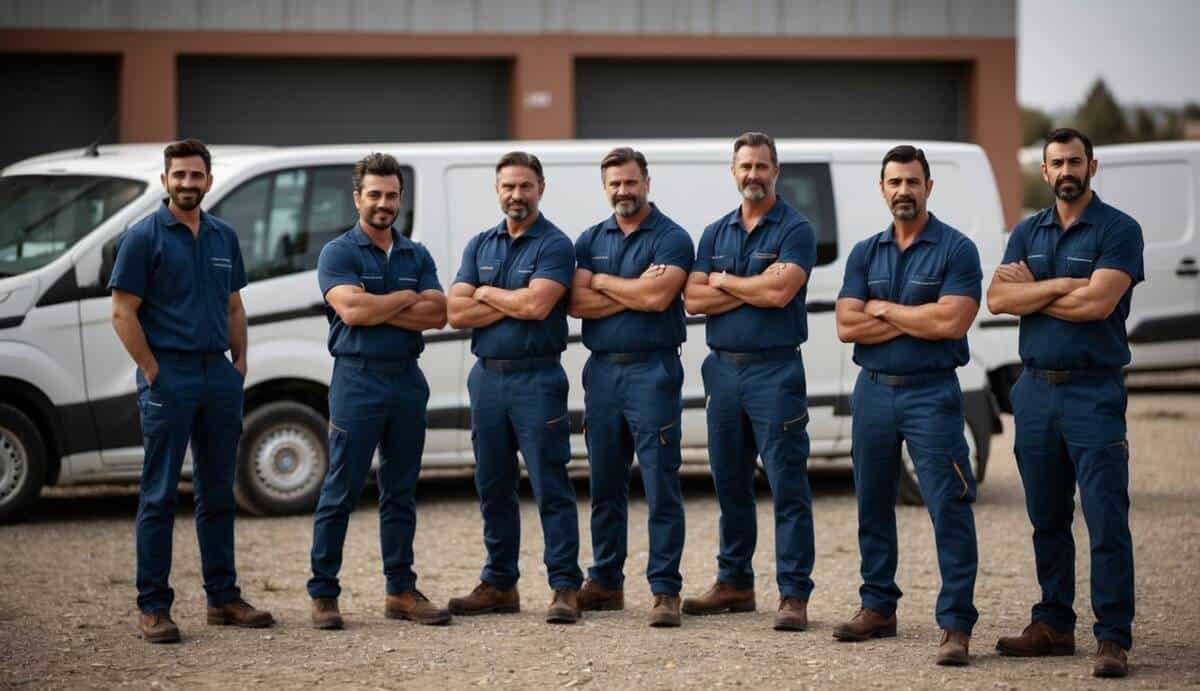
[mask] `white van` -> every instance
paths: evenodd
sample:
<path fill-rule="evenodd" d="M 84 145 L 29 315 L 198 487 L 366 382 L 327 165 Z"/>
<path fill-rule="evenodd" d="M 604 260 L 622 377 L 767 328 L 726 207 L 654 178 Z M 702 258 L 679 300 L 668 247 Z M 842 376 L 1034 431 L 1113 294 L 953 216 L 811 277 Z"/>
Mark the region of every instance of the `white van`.
<path fill-rule="evenodd" d="M 327 324 L 314 270 L 321 247 L 357 221 L 351 197 L 351 165 L 370 150 L 391 153 L 405 166 L 404 206 L 396 224 L 430 249 L 448 291 L 468 239 L 501 218 L 494 192 L 494 162 L 514 147 L 534 152 L 544 163 L 547 185 L 542 207 L 547 217 L 572 237 L 612 213 L 601 190 L 598 162 L 615 145 L 634 145 L 650 160 L 651 200 L 697 238 L 705 226 L 740 203 L 730 172 L 731 140 L 656 140 L 354 145 L 288 148 L 212 147 L 215 180 L 204 206 L 237 229 L 250 283 L 242 292 L 250 323 L 249 371 L 236 491 L 242 508 L 264 514 L 310 511 L 326 470 L 327 389 L 333 364 L 326 348 Z M 0 178 L 0 519 L 20 519 L 44 484 L 134 481 L 141 472 L 142 456 L 133 365 L 111 329 L 107 284 L 117 238 L 130 224 L 152 212 L 161 201 L 162 144 L 102 147 L 97 157 L 64 151 L 11 165 Z M 807 373 L 813 462 L 845 462 L 850 450 L 849 396 L 857 373 L 849 347 L 837 340 L 833 313 L 846 256 L 855 242 L 885 227 L 891 220 L 878 192 L 879 161 L 894 142 L 780 140 L 780 194 L 812 220 L 819 235 L 818 262 L 808 286 L 809 340 L 803 347 Z M 1003 219 L 995 182 L 982 149 L 968 144 L 922 143 L 937 183 L 930 209 L 976 241 L 988 273 L 1003 249 Z M 472 363 L 468 333 L 448 329 L 427 334 L 421 365 L 431 386 L 425 468 L 472 466 L 466 374 Z M 708 463 L 700 364 L 706 353 L 703 318 L 692 317 L 682 353 L 685 367 L 683 437 L 685 462 L 703 467 Z M 983 478 L 992 436 L 1000 425 L 984 362 L 977 360 L 960 370 L 976 477 Z M 582 415 L 581 369 L 587 356 L 574 319 L 564 365 L 572 380 L 570 406 L 577 433 Z M 921 501 L 911 467 L 903 480 L 905 500 Z M 578 464 L 586 458 L 581 434 L 571 440 Z M 1015 334 L 1010 344 L 992 350 L 1015 352 Z M 972 347 L 985 336 L 973 328 Z"/>

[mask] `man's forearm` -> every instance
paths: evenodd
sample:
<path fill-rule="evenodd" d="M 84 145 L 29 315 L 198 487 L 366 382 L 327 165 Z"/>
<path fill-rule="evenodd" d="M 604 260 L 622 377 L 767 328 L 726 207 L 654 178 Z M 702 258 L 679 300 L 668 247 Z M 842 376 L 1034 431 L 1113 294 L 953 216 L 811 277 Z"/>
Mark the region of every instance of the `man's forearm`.
<path fill-rule="evenodd" d="M 889 341 L 903 334 L 901 330 L 884 320 L 873 317 L 860 310 L 840 311 L 837 318 L 837 326 L 839 339 L 844 342 L 871 345 Z"/>
<path fill-rule="evenodd" d="M 570 299 L 570 314 L 578 318 L 589 319 L 598 319 L 607 317 L 625 310 L 625 305 L 598 291 L 577 285 L 572 288 Z"/>
<path fill-rule="evenodd" d="M 989 288 L 987 298 L 989 310 L 995 314 L 1010 314 L 1016 316 L 1023 316 L 1040 311 L 1059 298 L 1068 293 L 1079 284 L 1071 282 L 1087 279 L 1074 279 L 1056 278 L 1039 281 L 1013 282 L 995 279 Z"/>
<path fill-rule="evenodd" d="M 774 273 L 763 273 L 753 276 L 744 277 L 726 274 L 719 289 L 746 303 L 757 307 L 768 308 L 778 308 L 785 302 L 786 281 Z"/>
<path fill-rule="evenodd" d="M 703 314 L 713 316 L 726 313 L 746 304 L 744 301 L 726 292 L 701 283 L 689 283 L 685 290 L 685 307 L 690 314 Z"/>
<path fill-rule="evenodd" d="M 141 371 L 151 380 L 158 375 L 158 363 L 150 348 L 144 332 L 137 317 L 136 313 L 118 313 L 113 316 L 113 327 L 124 348 Z"/>
<path fill-rule="evenodd" d="M 1102 313 L 1099 296 L 1091 295 L 1088 286 L 1082 286 L 1056 299 L 1039 311 L 1064 321 L 1079 322 L 1097 321 L 1107 318 L 1108 314 Z"/>
<path fill-rule="evenodd" d="M 919 305 L 902 305 L 893 303 L 881 317 L 885 321 L 909 336 L 925 340 L 940 340 L 961 337 L 953 332 L 959 323 L 959 319 L 953 307 L 936 303 L 927 303 Z"/>
<path fill-rule="evenodd" d="M 390 325 L 416 331 L 423 331 L 429 329 L 440 329 L 446 324 L 446 306 L 442 301 L 423 298 L 411 306 L 402 311 L 387 322 Z"/>
<path fill-rule="evenodd" d="M 458 296 L 448 298 L 448 315 L 450 323 L 455 329 L 478 328 L 488 326 L 503 319 L 506 315 L 492 306 L 482 303 L 469 296 Z"/>
<path fill-rule="evenodd" d="M 244 375 L 248 348 L 248 321 L 244 308 L 229 309 L 228 318 L 228 329 L 230 337 L 230 352 L 234 363 Z"/>
<path fill-rule="evenodd" d="M 592 280 L 592 287 L 629 309 L 645 312 L 660 312 L 670 305 L 672 298 L 679 293 L 671 290 L 669 285 L 665 285 L 662 277 L 649 278 L 645 277 L 627 278 L 605 274 L 597 274 Z"/>

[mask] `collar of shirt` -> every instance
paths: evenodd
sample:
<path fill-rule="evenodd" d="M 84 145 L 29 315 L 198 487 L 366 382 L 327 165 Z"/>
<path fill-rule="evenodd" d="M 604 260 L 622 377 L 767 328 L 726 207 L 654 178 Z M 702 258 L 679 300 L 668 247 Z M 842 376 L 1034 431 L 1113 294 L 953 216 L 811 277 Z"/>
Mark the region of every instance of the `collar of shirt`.
<path fill-rule="evenodd" d="M 635 232 L 643 230 L 653 230 L 657 228 L 663 216 L 652 201 L 648 203 L 651 208 L 650 213 L 641 222 Z M 601 229 L 605 231 L 621 231 L 615 214 L 613 214 L 601 224 Z"/>
<path fill-rule="evenodd" d="M 786 207 L 786 203 L 781 196 L 776 195 L 775 200 L 772 206 L 764 216 L 762 220 L 777 224 L 782 218 Z M 728 218 L 728 222 L 730 226 L 744 227 L 741 215 L 741 205 L 733 210 Z"/>
<path fill-rule="evenodd" d="M 925 242 L 933 244 L 938 243 L 944 234 L 944 224 L 938 220 L 932 212 L 930 212 L 928 221 L 915 240 L 914 244 Z M 895 225 L 893 223 L 882 233 L 879 242 L 882 244 L 894 244 Z"/>
<path fill-rule="evenodd" d="M 537 219 L 534 222 L 518 239 L 527 237 L 533 239 L 540 237 L 544 233 L 547 222 L 543 214 L 539 211 Z M 504 236 L 508 236 L 507 218 L 487 231 L 489 237 Z"/>
<path fill-rule="evenodd" d="M 1083 224 L 1092 225 L 1097 225 L 1102 214 L 1103 203 L 1098 194 L 1093 191 L 1092 198 L 1072 228 Z M 1057 215 L 1056 205 L 1051 205 L 1042 211 L 1042 216 L 1037 224 L 1038 227 L 1061 227 L 1060 220 Z"/>
<path fill-rule="evenodd" d="M 165 199 L 161 204 L 155 213 L 156 221 L 166 228 L 175 225 L 181 225 L 190 232 L 190 228 L 173 214 L 169 208 L 169 199 Z M 201 208 L 199 229 L 203 229 L 206 226 L 210 225 L 209 220 L 209 214 Z"/>
<path fill-rule="evenodd" d="M 364 247 L 368 247 L 375 246 L 373 241 L 362 228 L 360 223 L 356 223 L 350 231 L 350 238 L 357 244 Z M 407 250 L 413 247 L 413 242 L 397 231 L 394 226 L 390 228 L 392 236 L 392 250 Z"/>

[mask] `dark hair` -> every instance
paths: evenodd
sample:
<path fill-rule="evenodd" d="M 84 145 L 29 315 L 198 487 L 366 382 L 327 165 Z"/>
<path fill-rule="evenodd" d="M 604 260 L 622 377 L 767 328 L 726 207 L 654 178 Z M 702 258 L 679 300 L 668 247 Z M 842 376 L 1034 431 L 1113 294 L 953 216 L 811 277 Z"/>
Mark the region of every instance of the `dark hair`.
<path fill-rule="evenodd" d="M 1072 128 L 1057 128 L 1046 136 L 1043 146 L 1043 161 L 1045 161 L 1046 151 L 1050 143 L 1067 143 L 1077 139 L 1083 143 L 1086 159 L 1090 162 L 1093 158 L 1093 145 L 1090 139 L 1084 133 Z"/>
<path fill-rule="evenodd" d="M 880 180 L 884 180 L 884 172 L 889 162 L 908 163 L 915 161 L 920 162 L 926 181 L 931 180 L 931 173 L 929 164 L 922 149 L 914 147 L 910 145 L 899 145 L 889 150 L 884 156 L 882 160 L 880 174 Z"/>
<path fill-rule="evenodd" d="M 164 170 L 169 173 L 172 159 L 198 156 L 202 158 L 206 174 L 211 174 L 211 155 L 207 147 L 202 141 L 192 138 L 187 138 L 168 145 L 164 150 Z"/>
<path fill-rule="evenodd" d="M 401 193 L 404 185 L 401 165 L 394 157 L 388 154 L 377 152 L 372 152 L 355 163 L 352 175 L 353 190 L 361 193 L 363 180 L 366 175 L 374 175 L 383 177 L 394 176 L 399 180 Z"/>
<path fill-rule="evenodd" d="M 643 179 L 648 178 L 648 165 L 645 157 L 641 152 L 629 147 L 619 147 L 612 150 L 606 154 L 600 163 L 600 167 L 603 181 L 604 172 L 607 168 L 624 165 L 630 162 L 636 162 L 642 174 Z"/>
<path fill-rule="evenodd" d="M 542 165 L 538 158 L 531 154 L 521 151 L 514 151 L 505 154 L 501 157 L 495 167 L 495 171 L 498 175 L 502 168 L 513 166 L 518 166 L 530 168 L 535 173 L 539 183 L 544 182 L 543 170 Z"/>
<path fill-rule="evenodd" d="M 778 168 L 778 157 L 776 147 L 774 140 L 770 135 L 760 132 L 750 132 L 742 133 L 735 141 L 733 145 L 733 152 L 735 160 L 737 152 L 743 147 L 748 146 L 756 147 L 761 146 L 766 146 L 769 150 L 772 164 Z"/>

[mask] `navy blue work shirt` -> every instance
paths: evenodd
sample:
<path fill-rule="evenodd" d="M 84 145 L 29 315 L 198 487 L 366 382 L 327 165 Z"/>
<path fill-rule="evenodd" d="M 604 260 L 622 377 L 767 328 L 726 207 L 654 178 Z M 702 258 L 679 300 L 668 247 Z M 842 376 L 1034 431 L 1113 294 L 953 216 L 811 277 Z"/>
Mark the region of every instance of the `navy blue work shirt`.
<path fill-rule="evenodd" d="M 816 257 L 816 234 L 809 220 L 778 196 L 775 203 L 753 231 L 748 233 L 742 222 L 740 207 L 709 225 L 701 236 L 693 271 L 702 273 L 725 272 L 738 276 L 760 275 L 771 264 L 781 262 L 799 265 L 810 277 Z M 806 282 L 789 304 L 781 308 L 765 308 L 744 304 L 726 313 L 707 316 L 706 339 L 710 348 L 739 352 L 744 352 L 798 346 L 807 339 Z"/>
<path fill-rule="evenodd" d="M 927 224 L 908 248 L 902 253 L 894 239 L 894 225 L 857 243 L 847 259 L 844 281 L 838 298 L 853 298 L 865 301 L 876 299 L 912 306 L 936 302 L 944 295 L 966 296 L 980 302 L 982 273 L 978 249 L 968 237 L 938 219 L 931 213 Z M 897 375 L 952 369 L 966 364 L 970 357 L 967 336 L 957 339 L 927 340 L 903 334 L 887 342 L 876 344 L 854 344 L 853 359 L 860 367 Z"/>
<path fill-rule="evenodd" d="M 1060 277 L 1089 278 L 1095 269 L 1113 269 L 1123 271 L 1131 277 L 1131 284 L 1111 314 L 1103 320 L 1087 322 L 1070 322 L 1039 312 L 1020 317 L 1019 352 L 1025 366 L 1041 369 L 1062 370 L 1121 367 L 1131 362 L 1125 324 L 1129 313 L 1134 285 L 1144 280 L 1143 254 L 1144 242 L 1140 225 L 1128 215 L 1104 203 L 1095 193 L 1078 220 L 1067 230 L 1063 230 L 1053 205 L 1021 221 L 1013 228 L 1002 263 L 1024 261 L 1037 281 Z"/>
<path fill-rule="evenodd" d="M 201 210 L 199 232 L 194 235 L 189 227 L 174 216 L 165 200 L 156 212 L 132 225 L 119 241 L 114 265 L 108 287 L 138 296 L 142 300 L 137 316 L 151 349 L 212 353 L 223 353 L 229 349 L 228 306 L 230 295 L 244 287 L 247 281 L 237 233 L 221 219 Z"/>
<path fill-rule="evenodd" d="M 516 241 L 508 233 L 506 220 L 470 239 L 464 250 L 462 263 L 454 281 L 478 287 L 485 285 L 511 290 L 525 288 L 536 278 L 550 279 L 562 284 L 569 290 L 574 270 L 574 252 L 571 240 L 542 214 Z M 567 338 L 567 295 L 565 292 L 544 320 L 521 320 L 506 316 L 493 324 L 472 330 L 471 351 L 478 357 L 501 359 L 518 359 L 556 355 L 565 350 Z"/>
<path fill-rule="evenodd" d="M 441 290 L 433 259 L 425 247 L 408 239 L 393 227 L 391 231 L 393 243 L 390 253 L 385 254 L 362 229 L 359 223 L 323 246 L 318 262 L 318 280 L 323 297 L 335 286 L 350 285 L 362 287 L 368 293 L 382 295 L 403 290 L 412 290 L 418 293 L 427 290 Z M 384 323 L 371 326 L 347 326 L 332 308 L 326 307 L 329 322 L 328 349 L 332 356 L 353 356 L 377 360 L 404 360 L 418 357 L 425 345 L 420 332 Z"/>
<path fill-rule="evenodd" d="M 578 269 L 636 280 L 651 264 L 663 264 L 678 267 L 688 274 L 694 261 L 692 240 L 686 232 L 651 203 L 651 212 L 632 233 L 626 236 L 617 223 L 615 215 L 583 232 L 574 244 Z M 635 352 L 675 349 L 686 340 L 686 319 L 681 295 L 676 297 L 664 312 L 649 312 L 627 309 L 604 318 L 583 320 L 582 335 L 585 346 L 594 353 Z"/>

